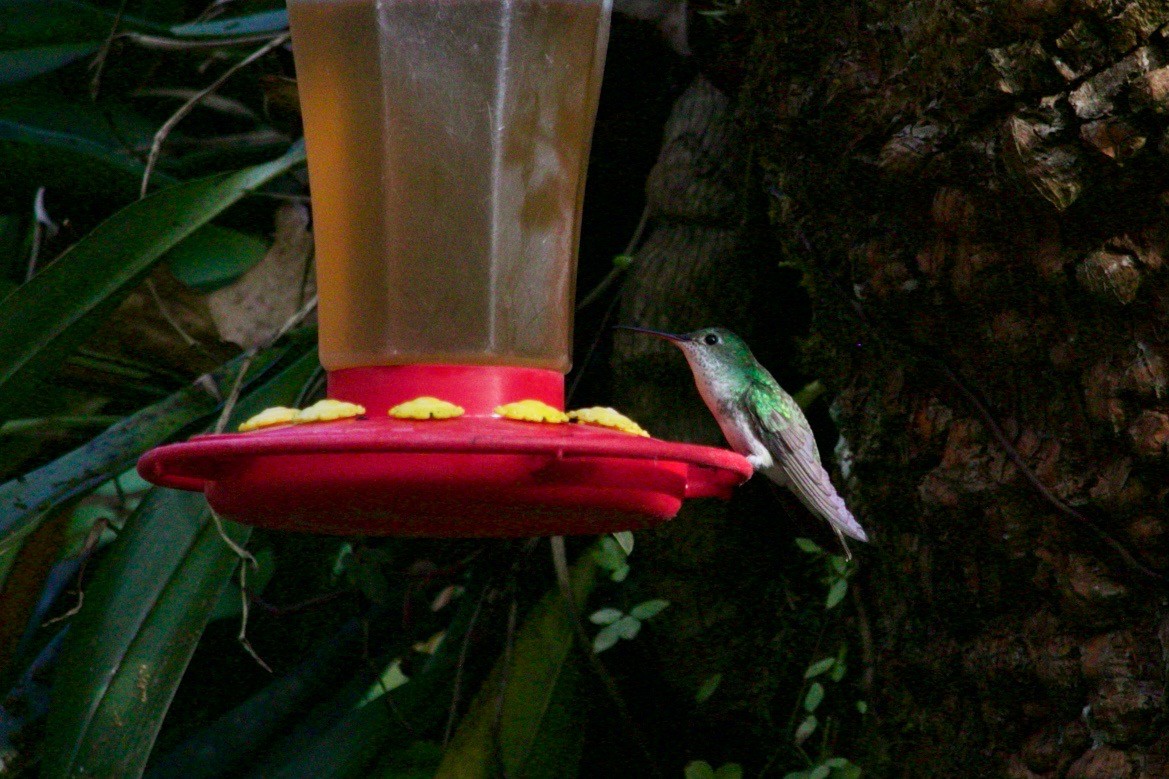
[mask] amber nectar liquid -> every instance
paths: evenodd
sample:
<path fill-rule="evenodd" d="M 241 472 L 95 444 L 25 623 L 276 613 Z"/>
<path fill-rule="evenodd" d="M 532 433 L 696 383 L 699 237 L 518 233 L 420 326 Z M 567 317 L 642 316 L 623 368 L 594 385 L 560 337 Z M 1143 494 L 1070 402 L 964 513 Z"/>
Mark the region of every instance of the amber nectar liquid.
<path fill-rule="evenodd" d="M 321 360 L 326 369 L 405 363 L 511 364 L 567 371 L 580 204 L 608 28 L 608 8 L 603 0 L 435 0 L 431 2 L 395 2 L 384 0 L 290 0 L 289 7 L 309 158 L 320 292 Z"/>

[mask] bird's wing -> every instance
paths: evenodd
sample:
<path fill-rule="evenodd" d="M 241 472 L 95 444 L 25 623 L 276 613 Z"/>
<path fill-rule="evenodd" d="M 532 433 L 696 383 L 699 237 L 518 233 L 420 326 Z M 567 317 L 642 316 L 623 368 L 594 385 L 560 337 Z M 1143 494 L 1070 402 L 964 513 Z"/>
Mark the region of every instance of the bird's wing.
<path fill-rule="evenodd" d="M 835 488 L 821 462 L 815 439 L 799 407 L 789 396 L 782 395 L 782 402 L 769 408 L 756 402 L 745 404 L 748 409 L 759 409 L 761 414 L 748 413 L 749 422 L 757 435 L 773 455 L 776 469 L 793 492 L 810 511 L 827 521 L 846 535 L 861 541 L 867 541 L 867 535 L 851 513 Z"/>

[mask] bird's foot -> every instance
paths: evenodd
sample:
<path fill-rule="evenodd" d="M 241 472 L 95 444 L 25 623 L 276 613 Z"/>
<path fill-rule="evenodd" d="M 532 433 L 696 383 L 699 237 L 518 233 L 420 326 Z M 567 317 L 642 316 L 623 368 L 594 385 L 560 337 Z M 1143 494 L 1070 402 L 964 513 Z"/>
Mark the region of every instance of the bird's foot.
<path fill-rule="evenodd" d="M 832 526 L 833 531 L 834 531 L 841 543 L 845 554 L 846 561 L 852 561 L 852 554 L 846 539 L 842 532 L 834 526 Z"/>

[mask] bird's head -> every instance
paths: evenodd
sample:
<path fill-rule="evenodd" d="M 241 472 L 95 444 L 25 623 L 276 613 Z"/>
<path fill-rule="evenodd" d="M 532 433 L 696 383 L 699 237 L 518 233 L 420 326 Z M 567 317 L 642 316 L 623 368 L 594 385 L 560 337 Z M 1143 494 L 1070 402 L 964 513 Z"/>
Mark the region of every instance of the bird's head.
<path fill-rule="evenodd" d="M 630 326 L 617 326 L 617 328 L 649 334 L 669 341 L 679 347 L 696 373 L 729 378 L 748 371 L 755 366 L 756 362 L 749 348 L 744 341 L 728 329 L 721 327 L 709 327 L 682 334 L 676 334 Z"/>

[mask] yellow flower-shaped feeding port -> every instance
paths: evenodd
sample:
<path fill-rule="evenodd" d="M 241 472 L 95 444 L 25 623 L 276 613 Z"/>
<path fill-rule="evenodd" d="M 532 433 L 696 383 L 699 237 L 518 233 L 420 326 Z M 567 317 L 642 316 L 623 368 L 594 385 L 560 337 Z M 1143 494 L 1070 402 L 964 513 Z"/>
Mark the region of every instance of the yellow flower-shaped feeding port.
<path fill-rule="evenodd" d="M 253 416 L 238 426 L 239 432 L 246 432 L 274 426 L 295 423 L 298 411 L 294 409 L 285 407 L 271 407 Z"/>
<path fill-rule="evenodd" d="M 568 416 L 563 412 L 541 401 L 532 399 L 527 399 L 502 405 L 495 408 L 494 412 L 504 418 L 519 421 L 560 424 L 568 422 Z"/>
<path fill-rule="evenodd" d="M 424 420 L 433 419 L 448 419 L 458 417 L 464 414 L 465 410 L 456 404 L 430 396 L 422 396 L 397 405 L 389 409 L 388 414 L 392 417 L 400 419 Z"/>
<path fill-rule="evenodd" d="M 294 421 L 300 423 L 332 421 L 356 417 L 365 413 L 365 408 L 357 404 L 331 399 L 324 399 L 298 412 Z"/>
<path fill-rule="evenodd" d="M 640 436 L 649 437 L 650 433 L 632 420 L 614 409 L 607 407 L 590 407 L 567 412 L 567 416 L 577 423 L 613 429 Z"/>

